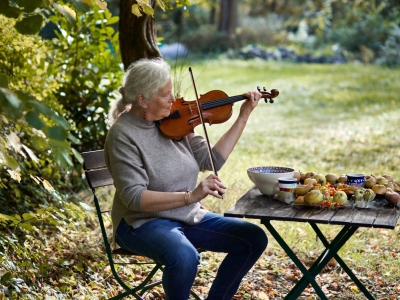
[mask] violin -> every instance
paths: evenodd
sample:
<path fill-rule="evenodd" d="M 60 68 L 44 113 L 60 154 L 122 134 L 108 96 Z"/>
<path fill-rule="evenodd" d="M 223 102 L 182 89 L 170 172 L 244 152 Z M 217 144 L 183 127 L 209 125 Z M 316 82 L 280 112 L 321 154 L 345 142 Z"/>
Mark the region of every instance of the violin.
<path fill-rule="evenodd" d="M 168 117 L 164 118 L 158 122 L 159 128 L 166 137 L 170 139 L 179 140 L 189 134 L 194 132 L 194 128 L 202 122 L 196 100 L 191 101 L 187 101 L 182 98 L 179 98 L 172 104 L 171 113 Z M 201 105 L 202 117 L 203 120 L 211 125 L 225 122 L 231 117 L 232 111 L 233 103 L 247 99 L 244 95 L 240 95 L 229 97 L 225 92 L 218 90 L 212 90 L 203 95 L 198 99 L 198 103 Z M 262 92 L 259 86 L 257 87 L 258 91 L 263 95 L 262 97 L 266 103 L 274 103 L 273 99 L 279 95 L 279 91 L 277 89 L 273 89 L 268 93 L 264 87 Z"/>

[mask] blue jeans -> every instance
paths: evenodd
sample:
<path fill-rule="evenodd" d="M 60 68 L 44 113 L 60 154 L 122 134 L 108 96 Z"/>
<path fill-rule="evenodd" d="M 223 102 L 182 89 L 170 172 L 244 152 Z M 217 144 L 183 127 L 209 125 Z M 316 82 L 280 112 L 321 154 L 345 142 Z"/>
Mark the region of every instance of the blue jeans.
<path fill-rule="evenodd" d="M 227 253 L 219 268 L 208 295 L 207 300 L 231 300 L 238 288 L 242 279 L 255 263 L 266 248 L 268 241 L 264 231 L 261 227 L 241 219 L 225 217 L 208 211 L 202 221 L 194 226 L 187 225 L 181 222 L 167 219 L 153 219 L 135 229 L 122 220 L 117 229 L 116 236 L 116 241 L 121 248 L 149 257 L 165 266 L 162 279 L 164 291 L 168 300 L 187 300 L 190 294 L 190 290 L 195 279 L 200 258 L 196 248 L 202 248 L 209 251 Z"/>

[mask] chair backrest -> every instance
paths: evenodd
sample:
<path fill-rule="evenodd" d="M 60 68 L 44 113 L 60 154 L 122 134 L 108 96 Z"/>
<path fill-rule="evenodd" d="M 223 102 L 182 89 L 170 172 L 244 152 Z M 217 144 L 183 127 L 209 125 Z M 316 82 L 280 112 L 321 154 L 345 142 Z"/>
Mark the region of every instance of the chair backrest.
<path fill-rule="evenodd" d="M 111 256 L 112 252 L 111 246 L 108 240 L 108 238 L 102 215 L 103 213 L 110 212 L 110 210 L 106 210 L 102 211 L 100 207 L 99 201 L 96 194 L 96 189 L 103 186 L 113 185 L 113 180 L 111 175 L 106 167 L 104 155 L 104 150 L 98 150 L 94 151 L 85 152 L 81 153 L 84 161 L 83 165 L 87 181 L 92 191 L 94 197 L 93 198 L 96 209 L 106 250 L 108 256 L 110 261 L 112 260 Z"/>
<path fill-rule="evenodd" d="M 81 153 L 84 161 L 83 167 L 84 167 L 86 178 L 89 185 L 92 191 L 97 188 L 113 184 L 113 180 L 110 173 L 106 167 L 104 155 L 104 150 L 93 151 L 85 152 Z"/>

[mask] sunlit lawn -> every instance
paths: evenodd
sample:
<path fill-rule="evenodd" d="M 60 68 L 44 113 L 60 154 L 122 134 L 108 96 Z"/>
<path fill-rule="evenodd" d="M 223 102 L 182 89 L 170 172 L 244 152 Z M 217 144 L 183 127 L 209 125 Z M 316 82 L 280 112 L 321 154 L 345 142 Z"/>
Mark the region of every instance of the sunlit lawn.
<path fill-rule="evenodd" d="M 231 96 L 255 89 L 256 86 L 279 89 L 280 93 L 273 104 L 260 103 L 254 111 L 238 144 L 228 161 L 218 174 L 228 187 L 225 200 L 221 201 L 209 198 L 205 201 L 211 209 L 222 214 L 253 185 L 247 176 L 246 169 L 250 167 L 271 165 L 292 167 L 305 172 L 336 173 L 392 174 L 396 180 L 400 183 L 400 69 L 391 70 L 378 67 L 352 64 L 342 65 L 306 65 L 284 64 L 259 61 L 242 61 L 221 60 L 191 65 L 195 77 L 198 94 L 203 94 L 211 90 L 219 89 Z M 395 230 L 359 229 L 343 248 L 340 253 L 351 266 L 364 267 L 368 270 L 380 270 L 384 279 L 400 281 L 400 241 L 398 237 L 399 227 Z M 295 223 L 276 223 L 277 229 L 284 233 L 287 241 L 296 250 L 303 254 L 303 258 L 314 255 L 322 248 L 321 243 L 316 241 L 315 234 L 307 224 Z M 228 122 L 206 127 L 211 143 L 215 142 L 232 123 L 233 117 Z M 185 100 L 194 100 L 193 88 L 187 75 L 181 87 Z M 324 232 L 336 233 L 341 226 L 322 226 Z M 270 249 L 281 249 L 271 238 Z M 238 112 L 240 103 L 235 103 L 234 108 L 234 117 Z M 327 236 L 334 237 L 333 233 Z"/>

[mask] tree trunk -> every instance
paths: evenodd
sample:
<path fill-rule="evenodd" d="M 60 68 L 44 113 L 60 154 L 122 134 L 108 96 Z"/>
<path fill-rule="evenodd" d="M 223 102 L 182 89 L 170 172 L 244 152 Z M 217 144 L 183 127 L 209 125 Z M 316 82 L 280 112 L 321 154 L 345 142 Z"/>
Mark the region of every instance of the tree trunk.
<path fill-rule="evenodd" d="M 220 17 L 218 30 L 221 32 L 226 32 L 229 43 L 233 43 L 235 41 L 236 37 L 235 30 L 236 32 L 237 21 L 236 23 L 237 17 L 237 7 L 238 3 L 237 0 L 221 0 L 220 7 Z"/>
<path fill-rule="evenodd" d="M 143 58 L 162 57 L 161 53 L 159 51 L 157 44 L 156 24 L 155 19 L 151 16 L 144 14 L 140 17 L 134 15 L 131 10 L 132 5 L 137 3 L 136 0 L 120 0 L 119 37 L 121 56 L 125 71 L 132 62 Z M 151 5 L 155 10 L 155 0 L 151 0 Z"/>

